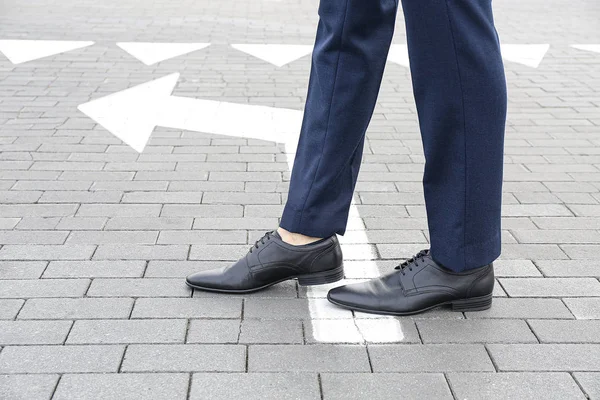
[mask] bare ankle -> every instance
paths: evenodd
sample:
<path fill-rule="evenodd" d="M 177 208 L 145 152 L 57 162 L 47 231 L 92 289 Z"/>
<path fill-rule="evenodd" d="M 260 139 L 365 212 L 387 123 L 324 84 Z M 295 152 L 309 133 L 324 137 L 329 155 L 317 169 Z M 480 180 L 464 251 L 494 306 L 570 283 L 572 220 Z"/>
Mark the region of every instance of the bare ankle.
<path fill-rule="evenodd" d="M 277 231 L 281 237 L 284 242 L 293 245 L 303 245 L 312 243 L 322 239 L 322 238 L 308 236 L 298 233 L 290 232 L 278 226 Z"/>

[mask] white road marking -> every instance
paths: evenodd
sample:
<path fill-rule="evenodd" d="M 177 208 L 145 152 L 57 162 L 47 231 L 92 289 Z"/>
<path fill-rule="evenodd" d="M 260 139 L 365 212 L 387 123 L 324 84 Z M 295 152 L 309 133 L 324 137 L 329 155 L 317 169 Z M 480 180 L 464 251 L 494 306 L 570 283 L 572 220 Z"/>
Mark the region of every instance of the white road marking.
<path fill-rule="evenodd" d="M 142 152 L 154 128 L 158 126 L 232 136 L 266 140 L 285 144 L 286 154 L 291 171 L 303 116 L 302 111 L 171 96 L 180 74 L 175 73 L 81 105 L 80 110 L 137 151 Z M 340 282 L 330 285 L 308 287 L 307 292 L 313 338 L 318 341 L 336 343 L 399 342 L 404 338 L 398 319 L 383 317 L 370 318 L 363 321 L 356 320 L 352 312 L 333 305 L 325 299 L 328 289 L 342 284 Z M 380 275 L 375 263 L 376 255 L 373 245 L 369 244 L 364 225 L 356 206 L 352 203 L 348 228 L 354 234 L 341 239 L 345 260 L 361 260 L 361 269 L 352 273 L 353 278 L 345 282 L 355 282 Z"/>
<path fill-rule="evenodd" d="M 141 42 L 121 42 L 116 44 L 132 56 L 136 58 L 140 61 L 149 66 L 165 60 L 180 56 L 186 54 L 208 47 L 211 43 L 163 43 Z"/>
<path fill-rule="evenodd" d="M 64 41 L 42 40 L 0 40 L 0 51 L 14 64 L 19 64 L 38 59 L 90 46 L 95 43 L 91 41 Z"/>
<path fill-rule="evenodd" d="M 313 45 L 270 44 L 232 44 L 231 46 L 236 49 L 243 52 L 270 63 L 278 67 L 280 67 L 305 56 L 311 53 L 313 49 Z"/>
<path fill-rule="evenodd" d="M 388 56 L 388 61 L 395 63 L 408 68 L 409 66 L 409 56 L 408 49 L 407 45 L 401 44 L 392 44 L 389 51 Z"/>
<path fill-rule="evenodd" d="M 534 68 L 538 68 L 550 46 L 549 44 L 501 44 L 501 52 L 504 60 L 517 63 Z M 405 67 L 409 68 L 409 55 L 407 45 L 399 44 L 392 44 L 388 56 L 388 61 L 392 62 Z"/>
<path fill-rule="evenodd" d="M 502 44 L 501 47 L 502 56 L 505 60 L 517 63 L 534 68 L 538 68 L 550 47 L 550 44 Z"/>
<path fill-rule="evenodd" d="M 580 50 L 593 52 L 600 53 L 600 44 L 575 44 L 570 47 L 572 47 Z"/>
<path fill-rule="evenodd" d="M 283 143 L 297 137 L 301 125 L 302 111 L 253 105 L 240 104 L 173 96 L 171 95 L 180 74 L 175 73 L 80 105 L 78 109 L 87 115 L 137 151 L 142 152 L 148 141 L 153 130 L 157 126 L 201 132 L 258 139 Z M 289 143 L 291 150 L 298 143 Z"/>

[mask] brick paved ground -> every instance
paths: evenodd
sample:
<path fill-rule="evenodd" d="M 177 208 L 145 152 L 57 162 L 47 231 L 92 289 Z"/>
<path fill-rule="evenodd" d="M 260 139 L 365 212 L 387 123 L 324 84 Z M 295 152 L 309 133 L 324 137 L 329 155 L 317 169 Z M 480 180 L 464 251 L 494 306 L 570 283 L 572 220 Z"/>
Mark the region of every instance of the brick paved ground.
<path fill-rule="evenodd" d="M 377 319 L 355 315 L 361 336 L 349 343 L 323 343 L 313 333 L 309 303 L 325 306 L 324 291 L 308 292 L 290 282 L 250 296 L 227 297 L 189 291 L 181 279 L 191 271 L 222 265 L 239 257 L 265 231 L 275 227 L 285 199 L 289 173 L 282 145 L 157 127 L 145 151 L 140 155 L 78 111 L 79 104 L 177 71 L 182 74 L 174 93 L 179 96 L 302 109 L 308 78 L 309 56 L 279 68 L 230 48 L 230 43 L 274 43 L 313 44 L 317 0 L 209 1 L 3 0 L 0 10 L 0 39 L 93 40 L 96 45 L 17 66 L 0 55 L 0 399 L 265 399 L 303 399 L 394 398 L 457 399 L 600 398 L 600 54 L 570 48 L 571 43 L 600 43 L 600 7 L 594 0 L 564 3 L 558 0 L 502 0 L 495 4 L 498 29 L 504 43 L 548 43 L 552 45 L 539 69 L 506 62 L 511 110 L 507 132 L 502 259 L 497 262 L 496 300 L 491 311 L 461 314 L 440 309 L 415 318 L 399 318 L 403 339 L 400 343 L 377 343 Z M 408 70 L 388 63 L 379 102 L 371 124 L 355 201 L 359 212 L 351 217 L 351 231 L 344 238 L 348 278 L 356 277 L 364 254 L 373 254 L 381 272 L 428 245 L 420 183 L 423 159 Z M 209 48 L 147 67 L 114 45 L 118 41 L 211 42 Z M 395 43 L 405 43 L 403 21 L 399 14 Z M 356 233 L 366 228 L 366 242 Z"/>

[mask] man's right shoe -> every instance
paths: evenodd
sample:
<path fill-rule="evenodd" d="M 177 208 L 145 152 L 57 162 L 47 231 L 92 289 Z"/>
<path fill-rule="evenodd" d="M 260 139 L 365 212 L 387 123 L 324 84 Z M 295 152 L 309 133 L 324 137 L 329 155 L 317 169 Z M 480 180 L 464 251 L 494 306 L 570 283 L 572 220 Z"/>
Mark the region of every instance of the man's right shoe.
<path fill-rule="evenodd" d="M 267 233 L 252 246 L 246 256 L 231 266 L 195 273 L 186 278 L 187 285 L 195 289 L 217 292 L 230 293 L 247 293 L 257 291 L 287 280 L 296 279 L 300 285 L 316 285 L 330 283 L 341 280 L 344 275 L 342 251 L 336 235 L 306 245 L 296 246 L 285 243 L 275 230 Z"/>

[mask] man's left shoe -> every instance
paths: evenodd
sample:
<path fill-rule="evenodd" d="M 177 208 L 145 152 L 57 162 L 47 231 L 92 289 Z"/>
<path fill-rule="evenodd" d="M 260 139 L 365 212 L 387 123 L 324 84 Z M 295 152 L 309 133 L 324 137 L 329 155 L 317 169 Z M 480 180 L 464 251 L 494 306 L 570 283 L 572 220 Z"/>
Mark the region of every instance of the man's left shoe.
<path fill-rule="evenodd" d="M 431 257 L 428 250 L 424 250 L 396 267 L 395 271 L 381 277 L 366 282 L 346 285 L 335 288 L 329 291 L 328 298 L 330 302 L 339 306 L 361 312 L 391 315 L 413 315 L 443 305 L 451 305 L 454 311 L 476 311 L 490 308 L 492 301 L 492 293 L 495 281 L 492 263 L 483 267 L 461 272 L 454 272 L 443 267 L 435 262 Z"/>
<path fill-rule="evenodd" d="M 186 278 L 187 285 L 195 289 L 226 293 L 248 293 L 264 289 L 277 283 L 292 279 L 297 279 L 300 285 L 305 286 L 332 283 L 342 279 L 344 275 L 342 251 L 336 235 L 302 246 L 296 246 L 285 243 L 276 231 L 269 231 L 251 247 L 246 256 L 230 266 L 199 272 L 191 275 Z"/>

